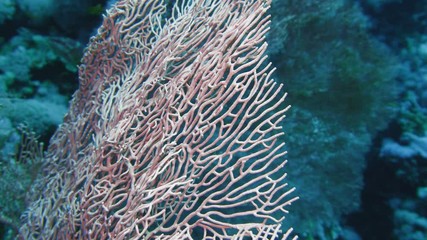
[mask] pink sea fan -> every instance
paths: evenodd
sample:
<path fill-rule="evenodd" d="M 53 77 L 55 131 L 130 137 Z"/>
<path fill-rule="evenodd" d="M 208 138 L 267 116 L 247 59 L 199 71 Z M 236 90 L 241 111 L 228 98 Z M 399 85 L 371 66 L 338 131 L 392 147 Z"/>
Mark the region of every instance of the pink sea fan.
<path fill-rule="evenodd" d="M 291 231 L 281 232 L 281 222 L 286 209 L 296 198 L 289 195 L 293 190 L 285 182 L 283 144 L 276 140 L 283 133 L 280 126 L 287 108 L 281 88 L 271 78 L 272 70 L 264 54 L 266 48 L 265 35 L 269 29 L 269 17 L 266 13 L 271 1 L 255 0 L 210 0 L 178 1 L 170 12 L 170 17 L 166 20 L 167 10 L 162 0 L 122 0 L 109 10 L 96 36 L 92 38 L 80 65 L 80 87 L 73 99 L 69 113 L 51 141 L 45 162 L 45 170 L 35 186 L 33 203 L 24 216 L 25 223 L 20 230 L 20 237 L 26 239 L 244 239 L 267 239 L 286 238 Z"/>

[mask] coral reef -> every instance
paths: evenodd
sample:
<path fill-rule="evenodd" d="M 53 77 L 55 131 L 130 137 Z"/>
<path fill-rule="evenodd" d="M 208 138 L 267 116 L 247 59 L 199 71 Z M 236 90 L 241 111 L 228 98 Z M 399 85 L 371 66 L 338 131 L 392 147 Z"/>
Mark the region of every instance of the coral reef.
<path fill-rule="evenodd" d="M 287 143 L 291 179 L 302 199 L 292 208 L 293 214 L 287 216 L 285 223 L 293 225 L 304 239 L 425 239 L 426 233 L 424 222 L 427 217 L 425 202 L 426 174 L 425 141 L 427 129 L 427 33 L 426 0 L 362 0 L 358 1 L 336 0 L 331 1 L 311 0 L 273 1 L 271 33 L 268 37 L 270 58 L 278 68 L 273 77 L 284 84 L 289 93 L 288 102 L 293 106 L 288 112 L 288 119 L 283 126 L 288 134 L 282 137 Z M 28 9 L 40 9 L 49 1 L 5 0 L 0 2 L 0 25 L 2 32 L 0 39 L 0 138 L 2 181 L 5 190 L 0 193 L 2 213 L 15 220 L 26 206 L 22 200 L 22 191 L 31 183 L 31 168 L 16 159 L 22 135 L 18 129 L 19 123 L 26 122 L 46 144 L 66 109 L 67 102 L 77 85 L 75 67 L 82 53 L 81 49 L 98 24 L 96 20 L 103 7 L 117 1 L 88 0 L 58 0 L 44 12 L 36 11 L 32 13 Z M 12 239 L 15 227 L 5 221 L 0 229 L 4 239 Z M 14 179 L 23 187 L 13 195 L 11 183 Z M 166 0 L 169 8 L 174 1 Z"/>
<path fill-rule="evenodd" d="M 289 100 L 292 107 L 289 121 L 285 127 L 289 133 L 287 144 L 289 151 L 289 158 L 294 160 L 290 163 L 293 170 L 290 174 L 294 176 L 295 184 L 300 191 L 301 201 L 295 207 L 294 215 L 289 217 L 295 228 L 300 230 L 303 236 L 309 238 L 334 239 L 347 229 L 341 220 L 347 214 L 358 209 L 360 205 L 360 195 L 363 188 L 363 172 L 366 166 L 365 157 L 377 132 L 384 129 L 398 111 L 395 107 L 398 92 L 396 77 L 398 64 L 394 55 L 385 45 L 369 34 L 369 21 L 358 4 L 350 1 L 325 1 L 305 0 L 303 1 L 276 1 L 273 10 L 273 30 L 270 37 L 274 39 L 274 44 L 270 49 L 273 61 L 278 64 L 277 79 L 283 81 L 289 94 Z"/>
<path fill-rule="evenodd" d="M 91 26 L 81 21 L 92 18 L 90 17 L 76 18 L 77 14 L 71 15 L 61 14 L 62 26 L 55 25 L 51 22 L 60 11 L 56 8 L 51 11 L 32 12 L 41 16 L 37 17 L 25 12 L 33 8 L 43 9 L 42 1 L 0 1 L 0 26 L 1 30 L 0 43 L 0 186 L 0 239 L 14 239 L 20 224 L 19 218 L 27 207 L 28 202 L 25 198 L 38 171 L 38 163 L 29 160 L 30 156 L 20 154 L 25 147 L 29 134 L 34 138 L 38 138 L 46 146 L 52 134 L 63 119 L 71 95 L 77 86 L 77 65 L 81 57 L 83 44 L 69 36 L 82 36 L 93 30 Z M 70 29 L 66 32 L 62 29 L 68 21 L 80 25 L 78 31 Z M 67 8 L 69 12 L 73 9 L 79 11 L 79 15 L 88 15 L 84 8 L 78 9 L 79 5 L 77 4 L 72 7 Z M 71 1 L 56 1 L 54 5 L 60 4 L 71 3 Z M 27 126 L 25 131 L 20 131 L 22 124 Z M 23 8 L 25 3 L 28 9 Z M 44 6 L 49 8 L 54 6 Z"/>

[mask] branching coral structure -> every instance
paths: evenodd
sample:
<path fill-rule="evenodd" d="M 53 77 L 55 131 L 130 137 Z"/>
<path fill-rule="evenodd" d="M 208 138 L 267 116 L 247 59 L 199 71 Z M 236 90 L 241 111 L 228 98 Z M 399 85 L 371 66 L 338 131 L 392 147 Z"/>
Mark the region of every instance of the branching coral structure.
<path fill-rule="evenodd" d="M 97 35 L 91 39 L 80 67 L 80 86 L 71 103 L 69 113 L 51 140 L 44 164 L 44 170 L 31 193 L 33 203 L 23 217 L 25 222 L 20 231 L 20 238 L 25 239 L 287 239 L 293 231 L 280 228 L 289 205 L 297 199 L 293 193 L 294 189 L 286 184 L 284 143 L 277 140 L 284 134 L 280 126 L 288 107 L 284 104 L 285 96 L 281 85 L 275 83 L 271 76 L 274 69 L 267 61 L 265 35 L 269 29 L 269 17 L 266 13 L 271 1 L 257 0 L 212 0 L 178 1 L 169 12 L 162 0 L 123 0 L 117 2 L 107 13 Z"/>

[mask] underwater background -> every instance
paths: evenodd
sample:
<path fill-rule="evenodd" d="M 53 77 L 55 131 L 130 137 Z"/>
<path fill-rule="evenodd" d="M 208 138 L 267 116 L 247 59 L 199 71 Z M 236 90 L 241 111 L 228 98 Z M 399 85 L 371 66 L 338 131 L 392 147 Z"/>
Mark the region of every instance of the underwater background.
<path fill-rule="evenodd" d="M 292 107 L 283 123 L 286 134 L 280 138 L 287 144 L 289 184 L 297 187 L 297 194 L 300 198 L 291 208 L 283 224 L 293 227 L 301 239 L 384 239 L 423 240 L 427 238 L 427 0 L 275 0 L 271 9 L 272 20 L 271 31 L 267 37 L 269 58 L 277 69 L 274 76 L 275 80 L 284 84 L 289 95 L 287 101 Z M 50 138 L 65 115 L 72 95 L 78 86 L 77 67 L 89 38 L 94 35 L 102 20 L 102 13 L 115 1 L 95 0 L 0 0 L 0 239 L 13 239 L 20 226 L 20 217 L 27 206 L 26 195 L 40 170 L 42 157 Z"/>

